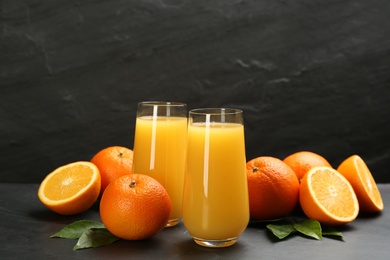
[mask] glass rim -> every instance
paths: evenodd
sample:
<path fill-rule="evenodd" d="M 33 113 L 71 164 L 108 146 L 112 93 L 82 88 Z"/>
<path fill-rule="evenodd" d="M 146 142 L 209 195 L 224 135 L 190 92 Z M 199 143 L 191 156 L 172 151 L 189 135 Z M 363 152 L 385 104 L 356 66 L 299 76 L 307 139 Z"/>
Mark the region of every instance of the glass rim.
<path fill-rule="evenodd" d="M 138 105 L 155 106 L 155 105 L 162 106 L 172 106 L 170 107 L 177 106 L 187 106 L 187 104 L 183 102 L 171 101 L 140 101 L 142 102 L 138 102 Z"/>
<path fill-rule="evenodd" d="M 221 115 L 219 114 L 229 115 L 242 114 L 243 112 L 243 110 L 242 109 L 234 108 L 227 108 L 221 107 L 223 108 L 198 108 L 190 110 L 189 113 L 195 115 L 204 115 L 208 114 L 213 115 Z"/>

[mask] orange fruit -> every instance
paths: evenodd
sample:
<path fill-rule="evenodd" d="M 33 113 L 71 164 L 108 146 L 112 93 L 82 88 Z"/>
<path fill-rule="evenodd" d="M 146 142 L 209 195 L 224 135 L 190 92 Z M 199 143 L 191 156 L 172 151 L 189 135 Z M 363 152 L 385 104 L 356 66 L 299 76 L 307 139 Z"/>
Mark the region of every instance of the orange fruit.
<path fill-rule="evenodd" d="M 341 163 L 337 169 L 351 184 L 357 196 L 359 202 L 360 210 L 363 212 L 377 212 L 382 211 L 384 207 L 380 192 L 372 175 L 369 169 L 366 164 L 360 156 L 356 155 L 352 155 Z"/>
<path fill-rule="evenodd" d="M 91 162 L 95 164 L 98 168 L 100 172 L 101 178 L 101 187 L 100 196 L 102 195 L 105 189 L 110 182 L 117 178 L 126 174 L 132 174 L 133 155 L 133 151 L 128 148 L 120 146 L 112 146 L 103 149 L 93 156 Z"/>
<path fill-rule="evenodd" d="M 252 159 L 246 163 L 246 170 L 247 176 L 249 197 L 250 215 L 253 220 L 267 220 L 274 219 L 286 216 L 292 212 L 297 204 L 299 196 L 299 183 L 295 174 L 289 166 L 279 159 L 267 156 L 263 156 Z"/>
<path fill-rule="evenodd" d="M 283 158 L 283 162 L 290 166 L 297 176 L 299 181 L 301 181 L 301 180 L 307 171 L 314 167 L 319 166 L 326 166 L 331 167 L 330 163 L 323 157 L 320 155 L 313 152 L 307 151 L 302 151 L 291 154 L 284 159 Z"/>
<path fill-rule="evenodd" d="M 41 202 L 48 208 L 57 213 L 64 215 L 72 215 L 82 213 L 91 207 L 96 201 L 99 195 L 101 182 L 98 168 L 92 162 L 79 161 L 62 166 L 56 169 L 45 177 L 41 183 L 38 190 L 38 196 Z"/>
<path fill-rule="evenodd" d="M 359 212 L 359 204 L 355 193 L 351 185 L 343 175 L 333 168 L 325 166 L 319 166 L 311 169 L 306 173 L 302 180 L 300 187 L 300 204 L 303 211 L 308 218 L 318 220 L 322 225 L 334 226 L 348 223 L 354 220 L 357 216 Z"/>
<path fill-rule="evenodd" d="M 107 187 L 101 198 L 100 205 L 100 216 L 103 223 L 111 233 L 120 238 L 128 240 L 142 240 L 151 237 L 163 229 L 168 222 L 172 206 L 169 195 L 162 185 L 156 180 L 149 176 L 141 174 L 123 175 L 111 182 Z"/>

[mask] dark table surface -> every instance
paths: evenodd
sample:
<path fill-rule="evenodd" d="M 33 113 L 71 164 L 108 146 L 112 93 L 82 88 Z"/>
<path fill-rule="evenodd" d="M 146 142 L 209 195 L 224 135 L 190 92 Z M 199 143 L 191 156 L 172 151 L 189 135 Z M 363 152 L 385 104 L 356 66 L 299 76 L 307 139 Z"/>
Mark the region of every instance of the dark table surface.
<path fill-rule="evenodd" d="M 142 241 L 128 241 L 120 240 L 110 245 L 97 248 L 73 251 L 76 240 L 49 238 L 53 234 L 68 224 L 78 220 L 85 219 L 100 221 L 97 205 L 85 213 L 75 216 L 61 216 L 51 212 L 44 207 L 37 198 L 38 184 L 11 184 L 1 183 L 0 188 L 0 198 L 1 202 L 0 211 L 0 259 L 132 259 L 301 259 L 390 259 L 390 184 L 378 184 L 386 207 L 381 214 L 371 215 L 360 215 L 355 221 L 337 229 L 345 235 L 342 240 L 334 238 L 325 237 L 320 241 L 296 235 L 280 241 L 273 236 L 266 228 L 264 224 L 250 224 L 235 245 L 226 248 L 212 249 L 199 246 L 194 243 L 182 223 L 174 227 L 165 229 L 150 239 Z"/>

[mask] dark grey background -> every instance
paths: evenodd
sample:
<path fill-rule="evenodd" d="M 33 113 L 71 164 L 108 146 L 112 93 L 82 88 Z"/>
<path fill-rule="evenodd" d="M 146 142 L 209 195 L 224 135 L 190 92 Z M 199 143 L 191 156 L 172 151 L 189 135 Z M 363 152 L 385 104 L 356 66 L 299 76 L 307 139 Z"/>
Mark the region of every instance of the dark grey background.
<path fill-rule="evenodd" d="M 236 107 L 244 110 L 246 133 L 247 160 L 262 155 L 274 156 L 282 159 L 289 154 L 300 150 L 309 150 L 322 154 L 335 167 L 349 155 L 358 154 L 365 160 L 378 182 L 390 182 L 390 121 L 390 2 L 386 0 L 303 0 L 299 1 L 251 0 L 146 0 L 142 1 L 102 0 L 95 1 L 41 0 L 0 0 L 0 182 L 40 182 L 45 175 L 59 166 L 76 160 L 89 160 L 98 150 L 111 145 L 123 145 L 132 149 L 136 106 L 138 101 L 149 100 L 184 101 L 190 107 Z"/>

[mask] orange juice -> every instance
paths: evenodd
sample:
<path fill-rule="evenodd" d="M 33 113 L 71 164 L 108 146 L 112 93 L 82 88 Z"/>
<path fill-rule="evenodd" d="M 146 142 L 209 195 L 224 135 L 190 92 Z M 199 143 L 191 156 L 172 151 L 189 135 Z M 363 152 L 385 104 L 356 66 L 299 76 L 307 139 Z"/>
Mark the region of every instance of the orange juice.
<path fill-rule="evenodd" d="M 238 237 L 243 232 L 247 225 L 249 220 L 249 208 L 247 182 L 245 168 L 246 159 L 245 155 L 244 132 L 244 128 L 242 124 L 232 123 L 209 123 L 208 128 L 205 123 L 195 123 L 188 125 L 188 139 L 187 162 L 185 182 L 183 210 L 183 221 L 186 228 L 191 235 L 196 238 L 217 240 Z"/>
<path fill-rule="evenodd" d="M 181 217 L 183 185 L 185 170 L 185 161 L 187 133 L 187 117 L 167 117 L 161 116 L 157 117 L 147 116 L 136 118 L 136 124 L 134 146 L 133 172 L 148 175 L 154 178 L 162 184 L 167 191 L 171 199 L 172 205 L 172 211 L 169 220 L 177 223 Z"/>

